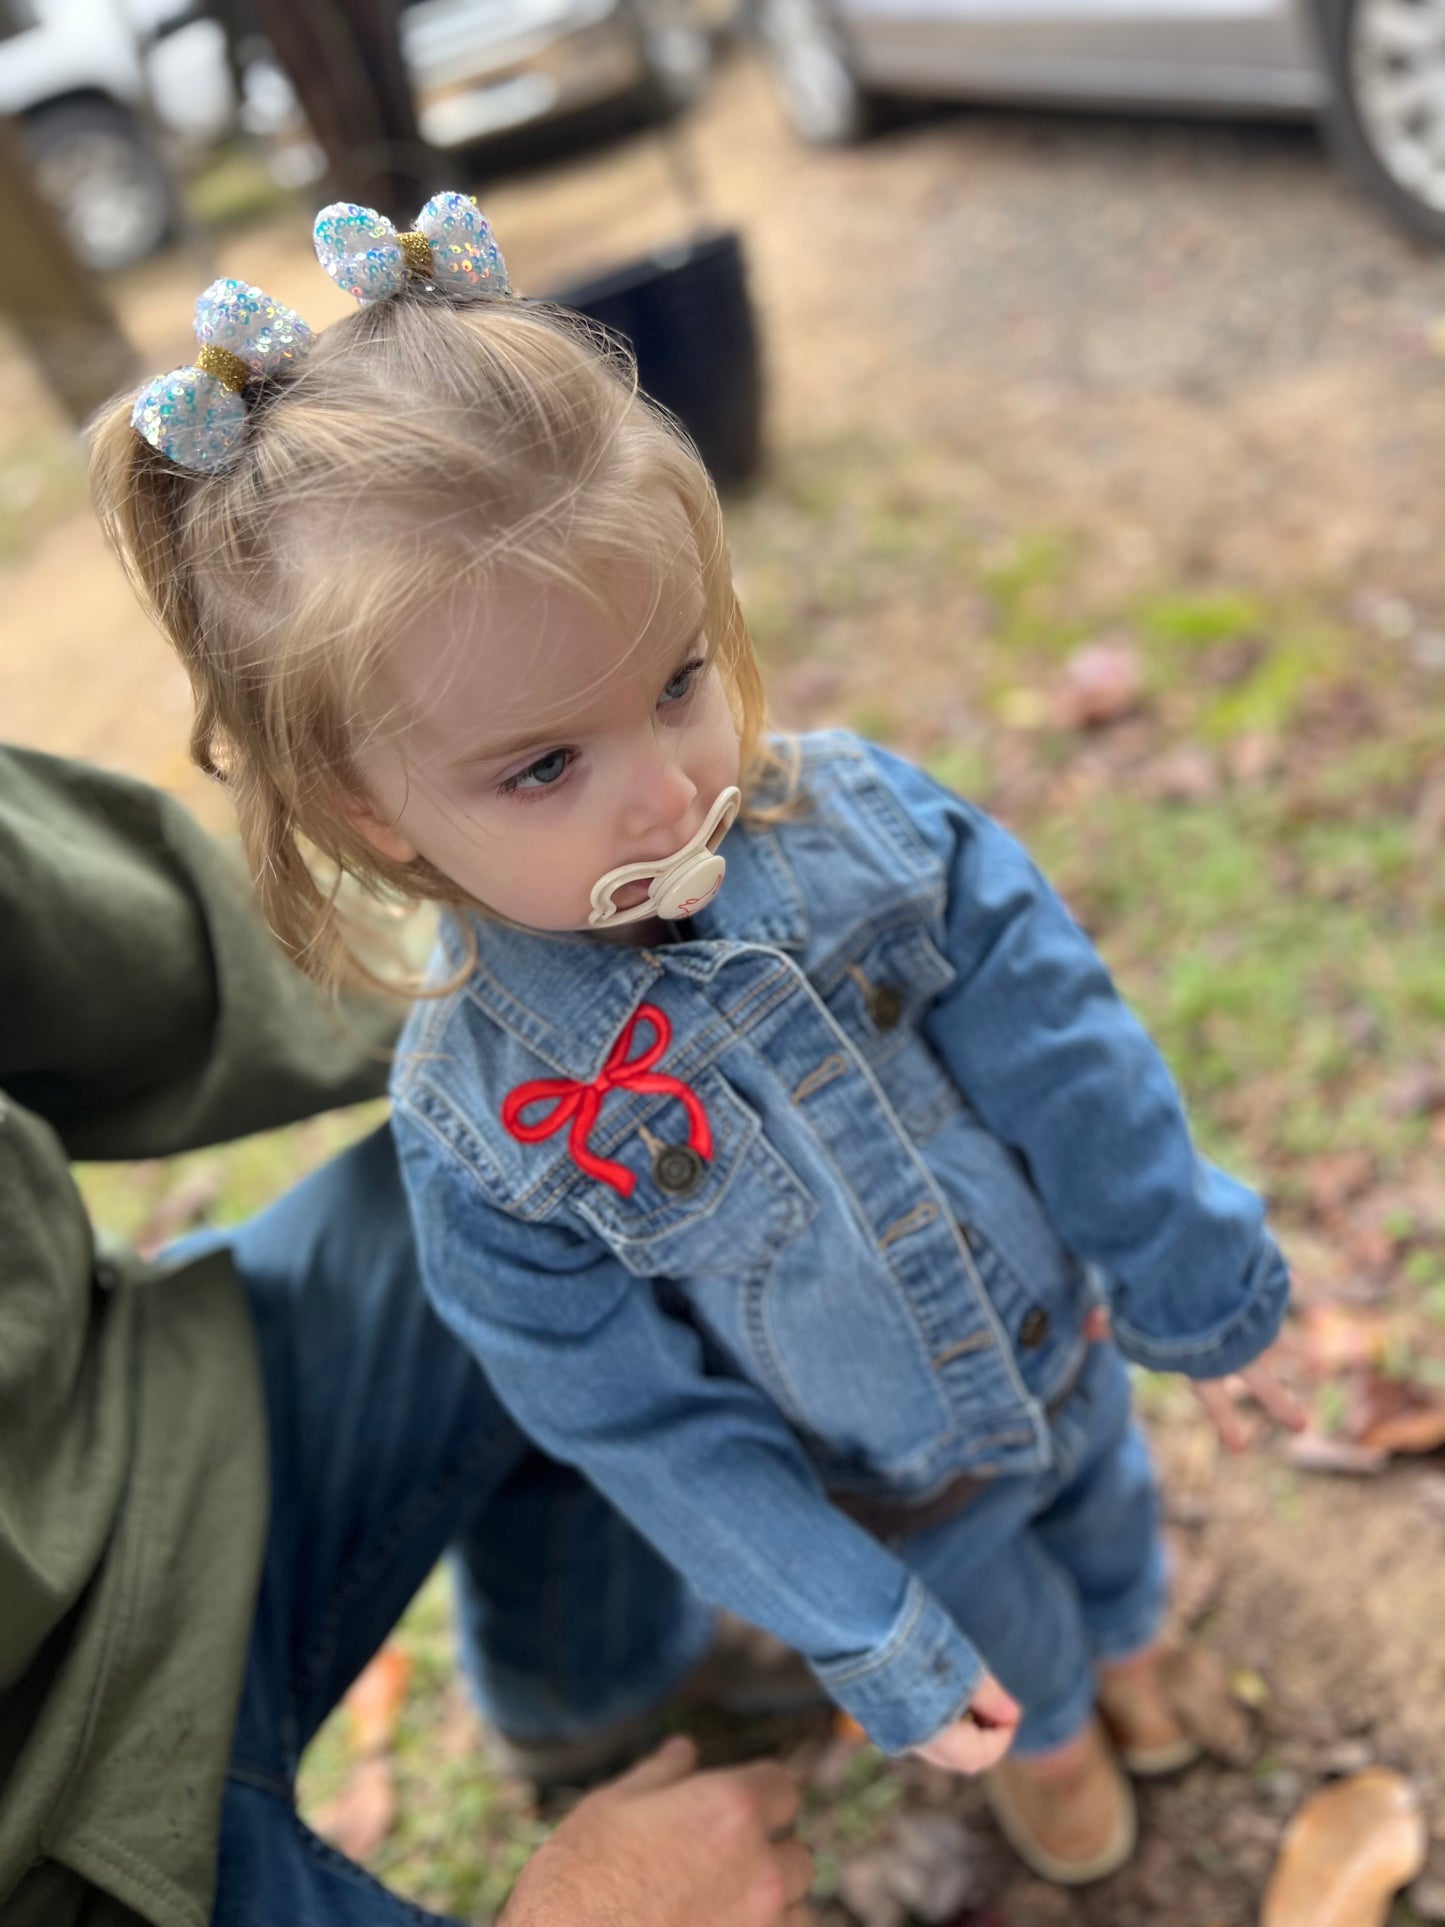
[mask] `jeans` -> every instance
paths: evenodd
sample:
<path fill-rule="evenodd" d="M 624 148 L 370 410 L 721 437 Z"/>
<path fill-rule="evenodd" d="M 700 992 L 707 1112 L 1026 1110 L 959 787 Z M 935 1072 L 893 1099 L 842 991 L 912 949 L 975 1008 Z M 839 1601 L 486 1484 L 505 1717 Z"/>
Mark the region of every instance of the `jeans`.
<path fill-rule="evenodd" d="M 1167 1570 L 1159 1525 L 1157 1492 L 1146 1442 L 1132 1417 L 1128 1369 L 1112 1343 L 1093 1345 L 1080 1380 L 1052 1421 L 1055 1464 L 1046 1474 L 998 1479 L 983 1490 L 958 1517 L 894 1547 L 952 1615 L 992 1671 L 1024 1708 L 1014 1750 L 1021 1755 L 1051 1750 L 1078 1734 L 1091 1716 L 1095 1694 L 1094 1665 L 1138 1653 L 1156 1639 L 1166 1610 Z"/>
<path fill-rule="evenodd" d="M 302 1752 L 449 1545 L 455 1549 L 462 1653 L 484 1712 L 513 1737 L 567 1738 L 656 1705 L 691 1669 L 711 1641 L 713 1615 L 577 1474 L 542 1458 L 507 1418 L 472 1359 L 435 1318 L 422 1291 L 389 1132 L 383 1129 L 318 1171 L 242 1228 L 184 1240 L 171 1259 L 227 1245 L 249 1297 L 265 1383 L 272 1488 L 269 1532 L 223 1807 L 214 1927 L 383 1927 L 438 1918 L 400 1899 L 311 1833 L 295 1812 L 295 1776 Z"/>

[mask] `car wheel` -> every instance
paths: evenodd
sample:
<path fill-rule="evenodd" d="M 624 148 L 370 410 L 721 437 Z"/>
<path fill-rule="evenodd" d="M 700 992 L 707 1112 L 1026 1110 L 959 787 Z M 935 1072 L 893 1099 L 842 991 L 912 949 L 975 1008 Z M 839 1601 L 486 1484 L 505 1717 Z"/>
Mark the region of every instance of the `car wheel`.
<path fill-rule="evenodd" d="M 846 33 L 828 0 L 762 0 L 760 23 L 765 52 L 786 114 L 794 130 L 810 143 L 827 146 L 847 144 L 864 138 L 876 126 L 877 102 L 859 80 Z"/>
<path fill-rule="evenodd" d="M 1322 23 L 1333 88 L 1326 128 L 1347 165 L 1407 229 L 1427 239 L 1445 244 L 1445 0 L 1322 0 Z"/>
<path fill-rule="evenodd" d="M 171 182 L 143 129 L 124 110 L 102 101 L 81 101 L 40 110 L 27 119 L 23 129 L 37 187 L 56 210 L 79 259 L 97 272 L 127 267 L 153 253 L 173 233 L 177 211 Z"/>

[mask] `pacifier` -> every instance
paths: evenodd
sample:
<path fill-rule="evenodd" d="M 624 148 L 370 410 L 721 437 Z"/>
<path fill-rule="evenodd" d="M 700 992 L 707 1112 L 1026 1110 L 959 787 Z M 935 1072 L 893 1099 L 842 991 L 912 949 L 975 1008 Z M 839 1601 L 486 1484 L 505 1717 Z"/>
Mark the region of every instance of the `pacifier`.
<path fill-rule="evenodd" d="M 604 874 L 592 888 L 589 925 L 602 928 L 655 916 L 671 921 L 692 915 L 713 897 L 721 887 L 727 865 L 716 849 L 738 815 L 742 795 L 735 785 L 722 790 L 700 828 L 679 851 L 665 858 L 621 866 Z M 615 893 L 627 884 L 647 882 L 647 897 L 629 908 L 618 908 L 613 901 Z"/>

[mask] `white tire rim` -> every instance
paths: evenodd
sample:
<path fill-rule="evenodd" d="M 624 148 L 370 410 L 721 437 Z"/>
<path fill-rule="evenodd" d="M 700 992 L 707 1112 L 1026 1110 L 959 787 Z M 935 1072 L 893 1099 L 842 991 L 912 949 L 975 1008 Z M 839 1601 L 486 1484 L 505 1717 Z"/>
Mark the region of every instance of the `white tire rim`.
<path fill-rule="evenodd" d="M 1445 213 L 1445 0 L 1361 0 L 1354 13 L 1347 59 L 1355 107 L 1363 133 L 1378 161 L 1398 186 L 1433 212 Z"/>

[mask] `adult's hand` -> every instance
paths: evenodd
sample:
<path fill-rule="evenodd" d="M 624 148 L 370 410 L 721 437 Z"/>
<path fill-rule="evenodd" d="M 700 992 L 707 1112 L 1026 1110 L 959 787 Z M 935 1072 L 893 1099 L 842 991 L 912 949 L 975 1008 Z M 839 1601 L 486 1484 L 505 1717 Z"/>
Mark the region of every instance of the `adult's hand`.
<path fill-rule="evenodd" d="M 698 1773 L 692 1742 L 674 1738 L 629 1773 L 584 1798 L 526 1865 L 498 1927 L 784 1927 L 813 1919 L 806 1902 L 813 1875 L 811 1856 L 790 1834 L 799 1806 L 798 1788 L 779 1766 L 762 1762 L 731 1770 Z"/>

